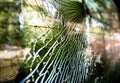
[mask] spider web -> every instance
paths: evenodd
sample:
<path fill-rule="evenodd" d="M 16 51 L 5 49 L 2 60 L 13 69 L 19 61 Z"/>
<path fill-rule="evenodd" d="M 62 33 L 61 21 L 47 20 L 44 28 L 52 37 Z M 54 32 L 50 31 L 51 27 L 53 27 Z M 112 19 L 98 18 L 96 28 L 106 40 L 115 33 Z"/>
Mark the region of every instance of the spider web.
<path fill-rule="evenodd" d="M 58 24 L 53 27 L 55 28 L 48 27 L 46 28 L 50 28 L 44 32 L 43 34 L 38 36 L 38 38 L 34 41 L 32 50 L 31 51 L 26 58 L 26 59 L 21 67 L 21 73 L 23 70 L 27 70 L 29 73 L 22 79 L 21 83 L 27 82 L 39 83 L 84 83 L 86 80 L 88 75 L 89 67 L 88 62 L 92 61 L 91 60 L 90 57 L 86 57 L 85 54 L 87 47 L 87 42 L 86 30 L 79 31 L 75 31 L 75 27 L 74 29 L 69 28 L 71 29 L 66 28 L 66 26 L 63 26 L 59 23 L 55 21 Z M 42 38 L 46 38 L 45 41 L 46 40 L 44 44 L 36 50 L 37 42 L 42 39 Z M 57 33 L 50 33 L 55 30 L 57 30 Z M 50 38 L 47 38 L 46 35 L 50 35 L 51 34 Z M 45 53 L 41 53 L 44 51 L 45 51 Z M 49 7 L 50 7 L 51 6 L 46 6 Z M 47 8 L 49 9 L 51 8 Z"/>

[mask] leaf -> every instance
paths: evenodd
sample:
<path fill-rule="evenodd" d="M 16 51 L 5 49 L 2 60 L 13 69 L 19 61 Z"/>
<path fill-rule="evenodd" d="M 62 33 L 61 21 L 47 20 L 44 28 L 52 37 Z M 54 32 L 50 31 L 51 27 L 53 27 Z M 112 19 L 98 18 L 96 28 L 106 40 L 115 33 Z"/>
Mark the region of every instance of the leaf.
<path fill-rule="evenodd" d="M 65 17 L 66 20 L 71 22 L 78 23 L 82 22 L 85 18 L 87 14 L 86 13 L 85 9 L 84 8 L 84 4 L 80 3 L 82 2 L 77 1 L 63 0 L 59 1 L 58 2 L 59 6 L 60 4 L 60 9 L 62 13 Z"/>

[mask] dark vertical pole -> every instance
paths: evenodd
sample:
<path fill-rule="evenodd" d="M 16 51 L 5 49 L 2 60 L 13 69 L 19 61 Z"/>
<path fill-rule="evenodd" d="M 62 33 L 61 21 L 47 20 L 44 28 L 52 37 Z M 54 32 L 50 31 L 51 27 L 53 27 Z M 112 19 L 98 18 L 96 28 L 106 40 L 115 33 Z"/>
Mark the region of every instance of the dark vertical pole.
<path fill-rule="evenodd" d="M 119 30 L 120 28 L 120 0 L 113 0 L 113 1 L 115 4 L 117 8 L 118 15 L 119 19 Z"/>

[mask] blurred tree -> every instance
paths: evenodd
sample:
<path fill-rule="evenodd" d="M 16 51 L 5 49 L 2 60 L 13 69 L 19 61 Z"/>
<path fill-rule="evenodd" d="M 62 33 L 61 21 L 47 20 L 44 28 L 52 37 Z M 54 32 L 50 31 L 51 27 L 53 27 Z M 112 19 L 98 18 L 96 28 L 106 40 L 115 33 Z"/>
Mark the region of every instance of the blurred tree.
<path fill-rule="evenodd" d="M 0 38 L 0 42 L 3 43 L 8 43 L 10 41 L 16 43 L 14 44 L 19 44 L 19 42 L 17 41 L 19 41 L 21 37 L 20 33 L 19 24 L 18 16 L 20 13 L 21 12 L 20 5 L 19 1 L 15 1 L 7 0 L 8 1 L 1 0 L 0 3 L 0 10 L 1 8 L 0 13 L 0 35 L 1 33 Z"/>

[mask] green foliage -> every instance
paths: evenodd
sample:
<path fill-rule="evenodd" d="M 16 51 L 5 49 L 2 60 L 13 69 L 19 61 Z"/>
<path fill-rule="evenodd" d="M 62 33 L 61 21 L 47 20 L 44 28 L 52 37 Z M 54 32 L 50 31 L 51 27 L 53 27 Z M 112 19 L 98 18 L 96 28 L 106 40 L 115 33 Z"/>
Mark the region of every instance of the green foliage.
<path fill-rule="evenodd" d="M 114 12 L 115 6 L 112 0 L 106 0 L 108 1 L 104 0 L 85 0 L 85 3 L 89 11 L 91 16 L 101 22 L 105 24 L 110 25 L 109 19 L 110 21 L 111 18 L 111 12 Z"/>
<path fill-rule="evenodd" d="M 26 60 L 23 65 L 22 63 L 21 69 L 20 67 L 19 72 L 15 80 L 17 81 L 15 82 L 19 82 L 29 74 L 33 68 L 36 68 L 34 67 L 38 64 L 41 59 L 40 58 L 36 58 L 34 62 L 31 60 L 34 58 L 29 58 L 29 60 L 26 64 Z"/>
<path fill-rule="evenodd" d="M 0 11 L 3 11 L 7 13 L 13 12 L 20 13 L 21 9 L 20 10 L 20 5 L 21 5 L 19 1 L 7 1 L 1 0 L 0 3 L 0 8 L 1 10 Z"/>
<path fill-rule="evenodd" d="M 84 4 L 82 2 L 67 0 L 63 0 L 59 1 L 57 0 L 57 1 L 60 6 L 61 13 L 63 14 L 65 20 L 66 19 L 68 21 L 78 23 L 83 22 L 83 21 L 87 15 L 87 13 L 85 9 Z"/>
<path fill-rule="evenodd" d="M 11 41 L 15 44 L 19 45 L 21 43 L 17 41 L 21 41 L 20 40 L 22 36 L 20 33 L 19 25 L 18 16 L 19 12 L 20 14 L 20 6 L 19 8 L 20 4 L 21 3 L 16 4 L 16 2 L 1 1 L 0 4 L 0 10 L 1 8 L 0 13 L 0 43 L 9 43 L 7 42 Z"/>

